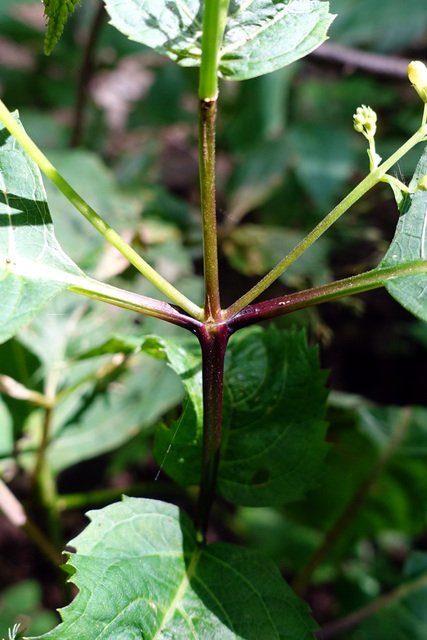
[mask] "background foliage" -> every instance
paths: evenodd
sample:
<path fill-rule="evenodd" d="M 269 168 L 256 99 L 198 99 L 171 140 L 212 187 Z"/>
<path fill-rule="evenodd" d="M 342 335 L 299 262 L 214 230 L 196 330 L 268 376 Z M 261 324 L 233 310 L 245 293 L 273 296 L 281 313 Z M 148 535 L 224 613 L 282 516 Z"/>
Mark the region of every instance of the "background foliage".
<path fill-rule="evenodd" d="M 307 352 L 319 341 L 322 369 L 329 369 L 328 442 L 319 485 L 300 502 L 253 509 L 254 499 L 232 497 L 243 506 L 233 508 L 225 501 L 216 505 L 210 537 L 255 547 L 270 556 L 287 578 L 297 574 L 386 449 L 394 429 L 401 423 L 403 406 L 414 406 L 406 431 L 360 509 L 316 573 L 308 599 L 320 624 L 348 613 L 401 583 L 403 573 L 412 578 L 425 567 L 427 474 L 425 467 L 427 418 L 425 393 L 427 326 L 408 314 L 383 290 L 279 319 L 276 324 L 307 330 L 309 349 L 301 339 L 300 349 Z M 81 133 L 75 125 L 77 90 L 87 36 L 99 6 L 88 0 L 72 16 L 61 40 L 49 58 L 43 55 L 44 19 L 40 1 L 3 0 L 0 7 L 0 81 L 4 102 L 17 108 L 28 132 L 81 194 L 152 262 L 160 272 L 200 304 L 202 299 L 197 150 L 197 71 L 183 69 L 120 35 L 103 18 L 85 108 L 86 125 Z M 168 450 L 172 432 L 163 425 L 177 424 L 184 388 L 164 357 L 180 373 L 172 345 L 183 338 L 176 328 L 65 294 L 57 296 L 19 336 L 0 346 L 0 472 L 23 497 L 27 490 L 23 469 L 31 469 L 43 428 L 44 409 L 21 394 L 10 378 L 41 395 L 54 388 L 61 394 L 54 421 L 55 437 L 47 452 L 59 487 L 58 504 L 63 511 L 61 536 L 68 541 L 86 526 L 83 514 L 91 504 L 102 507 L 122 494 L 165 498 L 187 508 L 193 501 L 192 490 L 177 490 L 157 468 L 171 465 L 180 448 Z M 218 185 L 223 305 L 230 303 L 262 275 L 368 171 L 364 141 L 352 131 L 352 114 L 362 101 L 379 112 L 378 152 L 384 157 L 409 136 L 419 124 L 419 100 L 399 68 L 389 75 L 360 67 L 357 55 L 348 63 L 315 55 L 265 77 L 221 85 L 218 131 Z M 275 295 L 375 267 L 385 255 L 398 216 L 388 185 L 380 185 L 357 205 L 272 288 Z M 331 0 L 331 12 L 339 14 L 329 30 L 332 43 L 406 59 L 425 58 L 427 43 L 427 16 L 423 0 L 388 0 L 386 9 L 369 1 Z M 0 637 L 19 619 L 33 636 L 53 627 L 52 610 L 68 600 L 59 587 L 64 583 L 2 517 L 0 529 L 1 576 Z M 45 185 L 59 243 L 85 272 L 147 295 L 154 289 L 92 230 L 47 181 Z M 425 600 L 421 591 L 339 637 L 351 639 L 395 637 L 425 638 Z M 419 155 L 419 148 L 399 163 L 403 179 L 409 180 Z M 228 367 L 235 398 L 240 384 L 256 386 L 257 381 L 233 379 L 233 347 Z M 261 340 L 257 331 L 237 337 L 242 341 Z M 224 475 L 221 494 L 230 497 Z M 319 415 L 319 438 L 323 433 L 323 415 Z"/>

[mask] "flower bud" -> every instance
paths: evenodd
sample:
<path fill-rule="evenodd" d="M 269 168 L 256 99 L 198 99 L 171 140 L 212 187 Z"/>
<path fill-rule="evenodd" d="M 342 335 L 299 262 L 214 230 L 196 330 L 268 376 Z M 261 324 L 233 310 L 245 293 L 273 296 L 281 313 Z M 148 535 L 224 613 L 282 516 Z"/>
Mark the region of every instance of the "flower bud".
<path fill-rule="evenodd" d="M 353 117 L 353 121 L 354 129 L 359 132 L 364 134 L 367 139 L 375 137 L 376 129 L 377 114 L 369 107 L 363 105 L 357 108 L 356 112 Z"/>
<path fill-rule="evenodd" d="M 423 101 L 427 103 L 427 68 L 425 64 L 420 61 L 414 61 L 409 64 L 407 72 L 409 79 L 417 92 Z"/>
<path fill-rule="evenodd" d="M 417 187 L 417 189 L 424 191 L 427 191 L 427 175 L 426 175 L 418 182 Z"/>

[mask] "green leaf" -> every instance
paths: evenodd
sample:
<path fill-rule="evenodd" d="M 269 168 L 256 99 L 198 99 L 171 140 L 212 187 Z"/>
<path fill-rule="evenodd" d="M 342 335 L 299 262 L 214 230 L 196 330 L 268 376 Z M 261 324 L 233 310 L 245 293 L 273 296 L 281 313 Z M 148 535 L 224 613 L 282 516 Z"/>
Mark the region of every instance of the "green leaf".
<path fill-rule="evenodd" d="M 257 328 L 239 332 L 231 339 L 226 360 L 222 446 L 217 487 L 218 493 L 236 503 L 251 506 L 278 505 L 301 498 L 307 490 L 316 485 L 317 475 L 326 450 L 323 440 L 326 427 L 323 418 L 326 397 L 325 384 L 326 374 L 319 369 L 316 349 L 308 349 L 303 332 L 280 332 L 272 326 L 266 331 Z M 201 395 L 202 383 L 199 354 L 187 353 L 183 348 L 164 341 L 163 345 L 171 365 L 181 376 L 189 396 L 185 404 L 181 418 L 169 429 L 163 425 L 156 434 L 154 455 L 161 466 L 174 480 L 183 485 L 199 484 L 202 441 L 202 410 Z"/>
<path fill-rule="evenodd" d="M 220 53 L 219 70 L 221 76 L 231 80 L 242 80 L 269 73 L 287 65 L 306 55 L 326 40 L 328 28 L 334 17 L 328 13 L 329 3 L 321 0 L 231 0 Z M 202 17 L 203 2 L 199 0 L 106 0 L 106 7 L 111 17 L 111 24 L 130 38 L 168 56 L 183 66 L 199 66 L 201 57 Z"/>
<path fill-rule="evenodd" d="M 173 638 L 179 640 L 217 638 L 223 640 L 296 640 L 312 639 L 315 625 L 304 602 L 299 600 L 285 582 L 274 564 L 262 555 L 230 544 L 216 543 L 206 546 L 198 546 L 194 528 L 188 517 L 175 506 L 162 502 L 124 497 L 122 502 L 88 514 L 92 523 L 71 543 L 78 551 L 70 555 L 68 566 L 72 574 L 71 581 L 77 585 L 79 592 L 74 601 L 61 611 L 63 623 L 51 632 L 38 638 L 49 640 L 141 640 Z"/>
<path fill-rule="evenodd" d="M 427 191 L 416 190 L 413 194 L 408 195 L 403 201 L 401 213 L 394 238 L 383 260 L 378 269 L 409 265 L 423 261 L 427 263 Z M 384 284 L 391 295 L 406 309 L 422 320 L 427 321 L 427 273 L 418 273 L 413 275 L 404 276 L 386 280 Z M 427 174 L 427 148 L 426 148 L 417 166 L 409 187 L 414 189 L 421 178 Z"/>
<path fill-rule="evenodd" d="M 47 449 L 47 457 L 53 472 L 57 473 L 75 464 L 113 450 L 139 434 L 148 434 L 164 413 L 180 402 L 183 390 L 180 379 L 164 362 L 155 360 L 144 353 L 125 358 L 125 350 L 130 356 L 141 342 L 141 337 L 132 336 L 133 316 L 126 311 L 118 314 L 95 303 L 80 302 L 82 298 L 59 295 L 37 316 L 29 328 L 20 333 L 19 340 L 39 355 L 42 365 L 38 372 L 43 378 L 45 387 L 55 382 L 58 396 L 53 414 L 51 440 Z M 29 469 L 34 465 L 34 452 L 40 444 L 44 412 L 35 411 L 26 422 L 25 436 L 20 441 L 20 462 Z M 112 331 L 126 330 L 126 346 L 117 340 L 109 342 Z M 97 346 L 102 342 L 111 346 L 103 350 Z M 136 341 L 131 349 L 132 338 Z"/>
<path fill-rule="evenodd" d="M 34 317 L 50 298 L 70 285 L 71 281 L 77 282 L 83 274 L 80 270 L 63 252 L 55 237 L 40 173 L 37 166 L 1 124 L 0 132 L 0 341 L 3 342 L 14 335 Z"/>

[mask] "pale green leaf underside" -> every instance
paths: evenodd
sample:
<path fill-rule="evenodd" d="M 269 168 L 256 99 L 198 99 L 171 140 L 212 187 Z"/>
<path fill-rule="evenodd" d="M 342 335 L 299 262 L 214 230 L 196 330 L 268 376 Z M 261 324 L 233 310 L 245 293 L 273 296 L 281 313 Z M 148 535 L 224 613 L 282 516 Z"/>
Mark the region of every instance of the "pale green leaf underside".
<path fill-rule="evenodd" d="M 427 262 L 427 192 L 419 190 L 405 198 L 394 238 L 385 257 L 384 257 L 379 269 L 414 263 Z M 390 279 L 385 282 L 385 286 L 391 295 L 406 309 L 422 320 L 427 321 L 427 273 L 418 273 L 416 274 Z M 420 180 L 427 172 L 427 147 L 420 160 L 410 184 L 410 188 L 415 188 Z"/>
<path fill-rule="evenodd" d="M 64 253 L 55 237 L 41 176 L 37 166 L 1 124 L 0 129 L 0 342 L 4 342 L 24 327 L 51 298 L 61 290 L 73 285 L 77 285 L 84 277 L 83 273 Z"/>
<path fill-rule="evenodd" d="M 322 0 L 231 0 L 220 56 L 219 67 L 220 76 L 233 80 L 242 80 L 269 73 L 305 56 L 326 40 L 328 28 L 334 17 L 328 13 L 329 3 Z M 106 7 L 111 19 L 111 24 L 131 39 L 145 45 L 185 66 L 199 66 L 201 56 L 202 16 L 203 0 L 106 0 Z"/>
<path fill-rule="evenodd" d="M 301 498 L 307 490 L 315 486 L 326 449 L 323 441 L 326 427 L 323 418 L 326 398 L 325 373 L 320 370 L 316 350 L 308 349 L 303 332 L 285 332 L 271 327 L 264 332 L 258 328 L 240 332 L 231 339 L 227 354 L 225 376 L 222 444 L 217 486 L 218 493 L 237 504 L 252 506 L 281 505 Z M 202 443 L 203 409 L 201 405 L 202 389 L 200 359 L 169 341 L 161 340 L 158 348 L 163 347 L 172 366 L 180 375 L 189 395 L 180 418 L 169 428 L 161 426 L 156 433 L 154 455 L 164 471 L 181 485 L 199 485 Z"/>
<path fill-rule="evenodd" d="M 91 523 L 71 544 L 78 550 L 67 563 L 77 570 L 71 579 L 80 590 L 75 600 L 61 612 L 63 621 L 57 628 L 41 637 L 45 640 L 204 640 L 211 638 L 221 640 L 311 640 L 315 626 L 306 605 L 295 596 L 271 561 L 257 553 L 230 544 L 216 543 L 203 547 L 197 546 L 195 530 L 189 518 L 175 506 L 152 500 L 123 498 L 123 502 L 90 513 Z"/>

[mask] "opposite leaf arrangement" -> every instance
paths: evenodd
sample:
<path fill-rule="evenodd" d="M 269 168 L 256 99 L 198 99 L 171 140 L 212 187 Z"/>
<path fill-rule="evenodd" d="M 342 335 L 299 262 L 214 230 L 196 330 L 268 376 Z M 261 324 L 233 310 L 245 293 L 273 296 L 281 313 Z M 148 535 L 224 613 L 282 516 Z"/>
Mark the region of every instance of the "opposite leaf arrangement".
<path fill-rule="evenodd" d="M 80 592 L 62 612 L 62 624 L 39 638 L 50 640 L 131 640 L 163 638 L 207 638 L 259 640 L 321 637 L 304 601 L 294 593 L 303 595 L 313 572 L 334 542 L 328 540 L 295 580 L 293 592 L 271 560 L 254 551 L 219 541 L 208 545 L 205 539 L 215 493 L 235 504 L 253 507 L 279 506 L 301 499 L 316 486 L 325 453 L 326 373 L 320 369 L 316 350 L 308 348 L 303 332 L 249 326 L 313 305 L 384 286 L 410 313 L 427 322 L 427 150 L 423 154 L 408 187 L 387 172 L 416 144 L 427 140 L 427 68 L 420 62 L 411 63 L 408 76 L 425 105 L 420 129 L 383 163 L 375 148 L 376 114 L 370 107 L 358 107 L 353 127 L 367 138 L 370 173 L 317 226 L 256 285 L 226 309 L 221 308 L 218 269 L 215 176 L 215 128 L 219 79 L 243 80 L 269 73 L 304 57 L 324 41 L 332 19 L 327 1 L 313 0 L 105 0 L 112 25 L 133 40 L 164 54 L 182 66 L 200 66 L 199 100 L 200 172 L 205 294 L 204 306 L 199 306 L 155 270 L 75 192 L 24 131 L 17 116 L 0 103 L 0 294 L 0 339 L 4 343 L 33 320 L 34 331 L 42 333 L 35 317 L 59 291 L 70 291 L 175 325 L 192 333 L 187 341 L 155 336 L 108 336 L 75 351 L 75 361 L 83 365 L 93 356 L 120 355 L 106 375 L 118 369 L 128 357 L 138 353 L 154 366 L 165 360 L 181 379 L 186 393 L 181 416 L 169 426 L 161 425 L 155 434 L 154 455 L 164 471 L 180 486 L 200 486 L 193 522 L 177 507 L 161 501 L 123 497 L 122 501 L 89 513 L 90 525 L 73 542 L 66 569 Z M 372 271 L 258 303 L 256 299 L 354 204 L 381 180 L 391 185 L 401 214 L 393 241 L 381 263 Z M 55 237 L 40 170 L 44 172 L 88 221 L 171 302 L 166 302 L 112 286 L 86 275 L 63 251 Z M 46 411 L 41 438 L 21 449 L 19 461 L 31 474 L 45 499 L 59 471 L 73 464 L 72 450 L 62 438 L 76 408 L 66 406 L 56 381 L 45 395 L 21 391 Z M 383 427 L 384 451 L 372 473 L 375 478 L 406 434 L 416 432 L 422 422 L 417 411 L 401 411 L 396 422 L 375 418 Z M 49 25 L 44 48 L 49 54 L 62 31 L 66 19 L 78 3 L 74 0 L 44 0 Z M 180 398 L 170 377 L 145 390 L 147 396 L 158 391 L 159 401 L 151 419 L 157 419 Z M 423 556 L 407 570 L 412 579 L 394 598 L 399 600 L 427 584 L 426 561 Z M 94 427 L 108 451 L 121 443 L 114 421 L 110 432 L 104 422 Z M 1 488 L 9 500 L 11 518 L 28 529 L 31 525 L 3 482 Z M 127 404 L 138 411 L 143 402 L 134 388 Z M 55 560 L 59 552 L 45 544 L 45 549 Z"/>

